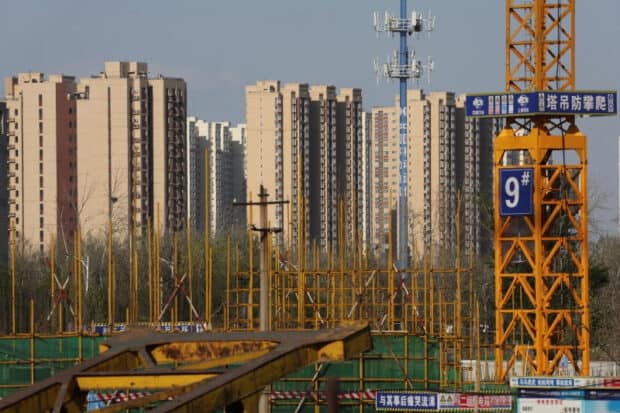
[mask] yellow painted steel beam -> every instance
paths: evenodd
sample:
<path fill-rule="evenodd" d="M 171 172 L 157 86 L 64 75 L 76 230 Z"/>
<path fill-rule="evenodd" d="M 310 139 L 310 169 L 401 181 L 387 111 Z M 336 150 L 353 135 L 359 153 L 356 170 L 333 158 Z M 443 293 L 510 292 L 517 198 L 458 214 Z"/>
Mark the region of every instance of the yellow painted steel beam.
<path fill-rule="evenodd" d="M 166 343 L 148 350 L 157 364 L 177 362 L 181 360 L 185 363 L 195 363 L 200 362 L 201 368 L 215 367 L 221 365 L 243 362 L 264 355 L 276 347 L 279 343 L 271 341 L 261 341 L 241 340 L 237 341 L 197 342 L 176 342 Z"/>
<path fill-rule="evenodd" d="M 150 389 L 148 390 L 171 388 L 182 386 L 188 386 L 204 380 L 208 380 L 220 375 L 216 373 L 188 373 L 174 372 L 164 373 L 152 371 L 141 374 L 112 374 L 108 373 L 104 375 L 79 375 L 75 377 L 76 383 L 81 391 L 98 391 L 114 389 L 127 389 L 131 390 L 144 389 Z"/>

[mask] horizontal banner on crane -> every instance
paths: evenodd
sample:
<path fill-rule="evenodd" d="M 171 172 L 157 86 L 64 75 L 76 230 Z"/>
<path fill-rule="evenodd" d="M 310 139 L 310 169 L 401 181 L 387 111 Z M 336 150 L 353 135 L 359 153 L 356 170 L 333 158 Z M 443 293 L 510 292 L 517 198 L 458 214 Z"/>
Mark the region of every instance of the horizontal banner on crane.
<path fill-rule="evenodd" d="M 596 388 L 603 389 L 620 389 L 620 377 L 569 377 L 557 376 L 553 377 L 535 376 L 530 377 L 512 377 L 510 380 L 510 386 L 514 388 L 567 388 L 592 389 Z"/>
<path fill-rule="evenodd" d="M 591 116 L 609 116 L 617 114 L 617 91 L 570 91 L 565 92 L 555 91 L 541 91 L 537 92 L 481 94 L 466 95 L 466 115 L 472 117 L 513 117 L 543 115 L 554 116 L 576 115 Z"/>

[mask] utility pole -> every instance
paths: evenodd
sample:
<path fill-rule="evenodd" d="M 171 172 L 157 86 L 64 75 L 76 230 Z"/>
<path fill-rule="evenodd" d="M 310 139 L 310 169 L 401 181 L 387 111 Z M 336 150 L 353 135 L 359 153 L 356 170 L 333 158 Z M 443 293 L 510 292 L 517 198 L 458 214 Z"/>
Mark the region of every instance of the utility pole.
<path fill-rule="evenodd" d="M 260 239 L 261 242 L 260 247 L 260 291 L 259 314 L 259 331 L 269 331 L 269 290 L 268 267 L 269 260 L 268 237 L 268 233 L 278 233 L 283 230 L 280 228 L 269 228 L 267 208 L 270 205 L 276 205 L 287 204 L 289 201 L 278 200 L 274 201 L 268 201 L 269 195 L 263 185 L 260 185 L 259 202 L 233 202 L 233 206 L 260 206 L 260 223 L 261 227 L 257 227 L 251 223 L 251 230 L 261 234 Z"/>
<path fill-rule="evenodd" d="M 260 185 L 259 202 L 234 202 L 233 206 L 260 206 L 260 228 L 251 223 L 251 230 L 260 233 L 260 277 L 259 281 L 260 285 L 259 306 L 259 332 L 269 331 L 270 312 L 269 307 L 269 273 L 268 271 L 270 258 L 268 241 L 270 233 L 278 233 L 283 230 L 280 228 L 270 228 L 268 221 L 268 205 L 276 205 L 287 204 L 288 201 L 279 200 L 273 201 L 268 201 L 268 194 L 264 186 Z M 269 409 L 269 401 L 268 396 L 262 394 L 259 400 L 259 413 L 266 413 Z M 252 255 L 252 250 L 248 252 Z"/>

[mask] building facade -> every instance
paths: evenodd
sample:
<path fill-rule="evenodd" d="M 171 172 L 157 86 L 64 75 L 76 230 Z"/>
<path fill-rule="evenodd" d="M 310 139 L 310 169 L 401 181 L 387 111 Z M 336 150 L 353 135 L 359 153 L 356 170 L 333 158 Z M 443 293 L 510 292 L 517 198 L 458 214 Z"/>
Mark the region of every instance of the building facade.
<path fill-rule="evenodd" d="M 288 205 L 276 205 L 269 209 L 269 225 L 283 229 L 276 239 L 280 245 L 298 251 L 298 240 L 305 240 L 304 249 L 315 244 L 325 250 L 329 248 L 335 251 L 339 240 L 350 244 L 361 239 L 360 223 L 363 212 L 362 158 L 364 153 L 362 146 L 362 94 L 360 89 L 341 89 L 339 95 L 334 86 L 312 86 L 302 83 L 281 85 L 279 81 L 260 81 L 246 88 L 247 154 L 247 195 L 258 193 L 262 184 L 270 196 L 270 200 L 288 200 Z M 260 226 L 255 213 L 253 225 Z M 345 224 L 341 227 L 337 227 L 340 221 Z"/>
<path fill-rule="evenodd" d="M 465 118 L 461 99 L 457 100 L 454 94 L 449 92 L 433 92 L 427 95 L 419 90 L 410 90 L 408 94 L 407 113 L 408 130 L 409 210 L 409 249 L 413 258 L 419 258 L 432 252 L 449 251 L 456 247 L 457 206 L 459 193 L 461 197 L 461 209 L 460 214 L 463 233 L 462 246 L 475 253 L 480 250 L 482 237 L 479 228 L 483 213 L 480 199 L 493 188 L 489 180 L 492 176 L 492 144 L 493 130 L 484 122 L 470 120 Z M 398 184 L 399 104 L 398 98 L 394 106 L 373 108 L 372 190 L 373 207 L 372 220 L 373 230 L 372 243 L 382 249 L 387 247 L 390 225 L 393 237 L 396 230 L 395 217 L 399 193 Z"/>
<path fill-rule="evenodd" d="M 247 190 L 246 181 L 247 183 L 247 137 L 246 124 L 237 124 L 239 125 L 229 127 L 229 131 L 231 140 L 232 162 L 232 202 L 246 202 Z M 233 220 L 233 225 L 237 228 L 246 228 L 247 224 L 246 209 L 239 207 L 235 207 L 232 212 Z"/>
<path fill-rule="evenodd" d="M 341 220 L 345 226 L 340 236 L 347 246 L 348 251 L 356 252 L 361 243 L 362 235 L 362 227 L 361 220 L 363 216 L 364 201 L 362 181 L 363 171 L 363 160 L 364 150 L 362 140 L 363 125 L 362 120 L 362 89 L 348 88 L 342 88 L 337 98 L 337 150 L 338 196 L 341 213 Z"/>
<path fill-rule="evenodd" d="M 337 95 L 335 86 L 310 86 L 310 139 L 314 144 L 311 151 L 311 161 L 313 165 L 318 165 L 318 173 L 311 174 L 311 197 L 313 201 L 310 213 L 312 214 L 311 221 L 310 235 L 313 240 L 318 240 L 321 249 L 334 251 L 338 240 L 338 200 L 337 141 L 336 129 L 337 111 Z"/>
<path fill-rule="evenodd" d="M 8 267 L 8 249 L 10 225 L 9 224 L 8 182 L 9 178 L 8 173 L 8 140 L 7 127 L 8 113 L 6 109 L 6 103 L 0 100 L 0 273 L 3 273 Z"/>
<path fill-rule="evenodd" d="M 81 79 L 77 87 L 78 133 L 78 208 L 80 225 L 84 234 L 99 235 L 105 232 L 110 220 L 116 232 L 124 232 L 132 229 L 143 233 L 150 218 L 163 224 L 163 229 L 175 231 L 184 228 L 187 214 L 186 173 L 186 83 L 181 79 L 159 77 L 149 80 L 146 62 L 105 62 L 105 69 L 100 75 Z"/>
<path fill-rule="evenodd" d="M 190 146 L 191 157 L 190 166 L 190 202 L 192 206 L 190 217 L 193 226 L 197 231 L 204 232 L 206 223 L 210 235 L 229 230 L 235 222 L 235 211 L 233 204 L 235 190 L 234 183 L 234 170 L 239 169 L 243 172 L 243 158 L 239 159 L 240 164 L 234 164 L 233 153 L 233 142 L 229 122 L 206 122 L 191 116 L 187 121 L 191 125 Z"/>
<path fill-rule="evenodd" d="M 362 112 L 362 138 L 361 142 L 362 152 L 361 165 L 362 173 L 361 178 L 362 196 L 361 227 L 362 237 L 361 242 L 365 249 L 369 247 L 372 233 L 372 168 L 372 144 L 373 140 L 372 135 L 372 113 L 368 112 Z"/>
<path fill-rule="evenodd" d="M 77 146 L 75 84 L 74 77 L 53 74 L 47 78 L 41 73 L 33 72 L 5 78 L 5 88 L 7 116 L 8 152 L 8 191 L 9 215 L 14 222 L 16 239 L 23 246 L 28 245 L 43 252 L 46 244 L 54 237 L 59 242 L 70 242 L 77 227 L 77 175 L 76 154 Z"/>

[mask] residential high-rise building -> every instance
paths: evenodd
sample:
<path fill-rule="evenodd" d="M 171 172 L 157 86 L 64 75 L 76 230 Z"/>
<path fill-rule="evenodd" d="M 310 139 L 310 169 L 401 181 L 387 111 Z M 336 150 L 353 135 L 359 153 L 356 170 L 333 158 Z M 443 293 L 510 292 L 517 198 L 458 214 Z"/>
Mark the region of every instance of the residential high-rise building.
<path fill-rule="evenodd" d="M 283 108 L 279 81 L 259 81 L 254 85 L 246 86 L 246 111 L 247 155 L 246 161 L 247 173 L 247 201 L 257 201 L 260 188 L 262 185 L 269 194 L 269 200 L 284 200 L 282 176 L 283 172 L 282 114 Z M 288 228 L 284 226 L 284 214 L 285 208 L 281 205 L 276 205 L 268 209 L 268 220 L 271 226 L 281 228 L 283 232 L 274 237 L 280 245 L 285 238 L 284 233 L 288 234 Z M 253 214 L 254 220 L 247 224 L 260 226 L 257 214 Z"/>
<path fill-rule="evenodd" d="M 6 107 L 8 112 L 8 182 L 9 214 L 14 221 L 16 239 L 43 251 L 52 237 L 61 242 L 70 241 L 77 227 L 76 115 L 75 88 L 74 78 L 62 75 L 51 75 L 46 79 L 42 73 L 33 72 L 5 78 Z"/>
<path fill-rule="evenodd" d="M 312 205 L 310 213 L 312 214 L 310 233 L 311 239 L 318 240 L 320 246 L 324 251 L 328 248 L 332 250 L 337 246 L 338 236 L 338 198 L 337 144 L 336 127 L 337 99 L 336 88 L 332 86 L 310 86 L 310 139 L 313 144 L 311 151 L 311 164 L 318 166 L 317 173 L 311 174 L 311 193 Z"/>
<path fill-rule="evenodd" d="M 189 180 L 190 184 L 191 221 L 194 228 L 202 232 L 205 228 L 205 222 L 208 222 L 209 232 L 212 236 L 218 232 L 229 229 L 235 222 L 235 212 L 232 205 L 234 197 L 234 169 L 237 168 L 243 171 L 243 158 L 240 164 L 235 166 L 233 156 L 233 144 L 229 122 L 206 122 L 191 116 L 187 121 L 191 125 L 190 148 L 191 155 Z"/>
<path fill-rule="evenodd" d="M 269 209 L 269 220 L 271 225 L 282 229 L 277 238 L 280 245 L 289 245 L 296 251 L 298 239 L 302 238 L 309 242 L 308 232 L 310 228 L 310 212 L 308 208 L 310 200 L 310 97 L 308 85 L 295 83 L 281 86 L 279 81 L 261 81 L 254 85 L 246 87 L 246 113 L 247 135 L 247 184 L 248 200 L 251 193 L 255 202 L 261 186 L 265 188 L 272 200 L 288 200 L 290 206 L 286 208 L 281 204 Z M 254 214 L 255 222 L 251 223 L 259 227 L 258 214 Z"/>
<path fill-rule="evenodd" d="M 246 162 L 247 150 L 247 133 L 245 124 L 237 124 L 239 125 L 229 127 L 229 131 L 231 139 L 232 163 L 232 198 L 233 202 L 246 202 L 247 186 L 246 188 L 247 174 L 247 166 Z M 233 220 L 233 225 L 238 228 L 245 228 L 247 224 L 246 212 L 246 208 L 235 207 L 232 212 Z"/>
<path fill-rule="evenodd" d="M 433 92 L 427 95 L 419 90 L 410 90 L 408 94 L 407 113 L 408 128 L 409 210 L 410 215 L 409 228 L 410 250 L 414 257 L 419 257 L 432 251 L 445 251 L 456 246 L 457 196 L 461 193 L 461 216 L 464 227 L 463 246 L 475 252 L 480 250 L 481 235 L 478 229 L 483 212 L 480 208 L 480 197 L 492 190 L 489 179 L 492 175 L 492 163 L 491 150 L 493 131 L 487 122 L 472 121 L 465 118 L 462 102 L 449 92 Z M 373 218 L 373 244 L 385 248 L 388 241 L 387 236 L 397 208 L 398 193 L 399 101 L 394 106 L 373 108 L 372 192 Z"/>
<path fill-rule="evenodd" d="M 463 245 L 464 250 L 478 255 L 485 249 L 491 246 L 493 241 L 493 215 L 490 207 L 493 203 L 493 138 L 498 135 L 501 129 L 501 122 L 497 119 L 488 119 L 470 118 L 466 116 L 465 103 L 465 96 L 461 95 L 456 102 L 456 123 L 457 183 L 457 187 L 461 192 L 461 218 Z"/>
<path fill-rule="evenodd" d="M 246 87 L 247 155 L 247 192 L 254 194 L 254 201 L 262 184 L 270 196 L 270 200 L 289 200 L 289 206 L 277 205 L 269 209 L 270 226 L 282 228 L 283 232 L 277 238 L 280 245 L 289 246 L 296 251 L 298 239 L 304 239 L 306 249 L 315 242 L 324 249 L 329 247 L 335 250 L 339 239 L 338 219 L 344 223 L 340 235 L 348 246 L 362 238 L 363 192 L 362 94 L 360 89 L 342 89 L 338 95 L 334 86 L 311 86 L 301 83 L 282 85 L 277 81 L 261 81 Z M 254 214 L 254 225 L 259 226 L 257 214 Z"/>
<path fill-rule="evenodd" d="M 337 98 L 337 122 L 336 126 L 337 134 L 337 153 L 338 195 L 341 205 L 342 217 L 345 227 L 341 233 L 348 250 L 351 251 L 350 246 L 356 246 L 361 245 L 363 227 L 361 223 L 364 208 L 363 173 L 363 161 L 364 149 L 362 139 L 363 124 L 362 119 L 362 89 L 350 88 L 342 88 Z"/>
<path fill-rule="evenodd" d="M 362 139 L 361 143 L 362 151 L 361 165 L 362 173 L 361 177 L 362 197 L 362 211 L 361 220 L 362 244 L 364 248 L 368 248 L 370 244 L 372 229 L 371 223 L 372 205 L 372 144 L 373 140 L 372 135 L 372 113 L 366 112 L 362 112 Z"/>
<path fill-rule="evenodd" d="M 7 124 L 8 113 L 6 109 L 6 103 L 0 100 L 0 272 L 7 268 L 8 260 L 8 252 L 9 232 L 10 228 L 9 223 L 8 184 L 8 147 Z"/>
<path fill-rule="evenodd" d="M 186 83 L 181 79 L 160 77 L 149 79 L 146 62 L 105 62 L 105 69 L 100 75 L 81 79 L 77 87 L 78 133 L 79 142 L 77 159 L 79 180 L 78 195 L 78 210 L 80 225 L 84 234 L 96 235 L 105 232 L 110 220 L 117 233 L 132 228 L 143 232 L 150 217 L 162 223 L 167 230 L 180 230 L 185 226 L 187 202 L 186 185 Z"/>

